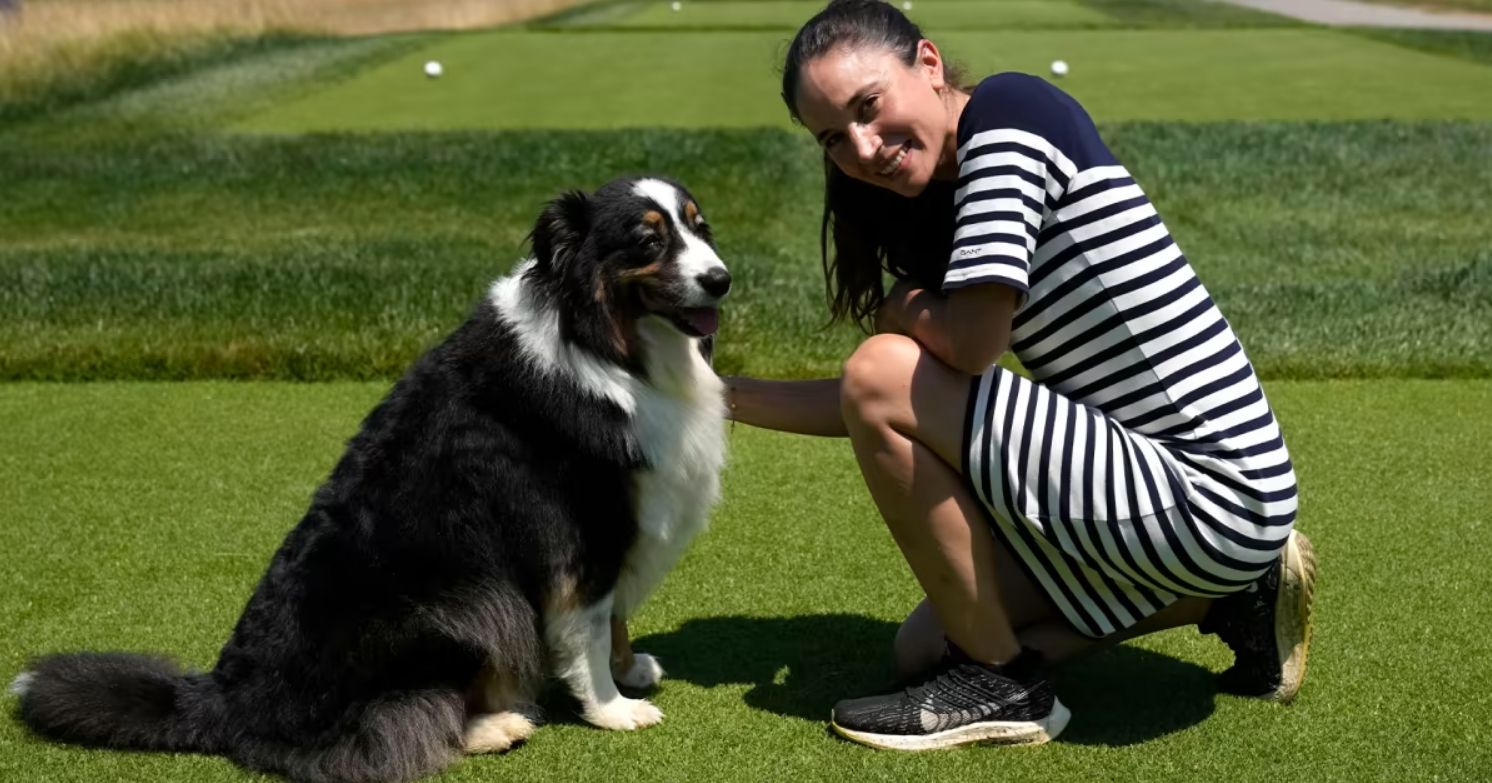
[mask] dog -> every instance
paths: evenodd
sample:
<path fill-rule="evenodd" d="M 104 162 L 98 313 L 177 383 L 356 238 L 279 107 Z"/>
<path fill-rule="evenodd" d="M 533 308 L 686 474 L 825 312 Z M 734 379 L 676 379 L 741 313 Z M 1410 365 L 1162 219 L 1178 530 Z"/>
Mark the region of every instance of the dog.
<path fill-rule="evenodd" d="M 306 781 L 406 781 L 437 772 L 464 754 L 507 750 L 536 730 L 538 691 L 551 675 L 569 687 L 585 721 L 606 729 L 631 730 L 657 724 L 663 715 L 649 700 L 624 697 L 618 688 L 651 689 L 664 673 L 657 659 L 630 650 L 625 624 L 708 520 L 724 459 L 724 390 L 710 363 L 720 301 L 732 284 L 697 202 L 681 184 L 661 178 L 630 178 L 559 197 L 544 207 L 531 235 L 533 255 L 496 283 L 463 325 L 416 361 L 366 419 L 303 516 L 275 553 L 210 673 L 183 672 L 167 658 L 131 653 L 66 653 L 38 658 L 15 682 L 21 719 L 42 737 L 86 746 L 221 754 L 244 767 Z"/>

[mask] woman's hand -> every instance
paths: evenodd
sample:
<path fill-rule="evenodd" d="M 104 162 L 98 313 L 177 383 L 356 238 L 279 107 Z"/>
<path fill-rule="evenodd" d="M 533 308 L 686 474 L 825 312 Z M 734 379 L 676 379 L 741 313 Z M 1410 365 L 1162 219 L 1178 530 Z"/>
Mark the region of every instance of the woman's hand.
<path fill-rule="evenodd" d="M 910 320 L 907 316 L 910 304 L 925 291 L 907 280 L 898 280 L 884 298 L 875 315 L 874 326 L 876 334 L 910 334 Z"/>
<path fill-rule="evenodd" d="M 875 318 L 876 332 L 901 334 L 913 338 L 937 358 L 956 370 L 972 375 L 981 374 L 1008 349 L 1012 319 L 1019 300 L 1019 292 L 1000 284 L 978 285 L 958 289 L 947 295 L 918 287 L 905 281 L 898 281 L 887 295 Z"/>

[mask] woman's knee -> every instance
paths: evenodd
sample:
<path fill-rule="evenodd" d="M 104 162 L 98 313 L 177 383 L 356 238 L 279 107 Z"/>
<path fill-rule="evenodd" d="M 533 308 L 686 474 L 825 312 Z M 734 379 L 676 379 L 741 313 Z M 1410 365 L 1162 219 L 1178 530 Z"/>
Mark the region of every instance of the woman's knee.
<path fill-rule="evenodd" d="M 911 379 L 925 350 L 914 340 L 903 335 L 881 334 L 870 337 L 855 350 L 844 364 L 841 383 L 841 407 L 847 423 L 884 424 L 894 418 L 899 409 L 909 406 Z"/>

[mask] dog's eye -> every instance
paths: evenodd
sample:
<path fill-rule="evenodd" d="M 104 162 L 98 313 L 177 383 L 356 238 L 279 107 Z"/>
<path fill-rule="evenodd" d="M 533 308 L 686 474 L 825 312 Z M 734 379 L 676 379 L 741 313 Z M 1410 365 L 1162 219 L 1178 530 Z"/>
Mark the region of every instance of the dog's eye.
<path fill-rule="evenodd" d="M 650 233 L 643 236 L 642 247 L 647 250 L 654 251 L 661 249 L 663 245 L 663 239 L 660 235 Z"/>

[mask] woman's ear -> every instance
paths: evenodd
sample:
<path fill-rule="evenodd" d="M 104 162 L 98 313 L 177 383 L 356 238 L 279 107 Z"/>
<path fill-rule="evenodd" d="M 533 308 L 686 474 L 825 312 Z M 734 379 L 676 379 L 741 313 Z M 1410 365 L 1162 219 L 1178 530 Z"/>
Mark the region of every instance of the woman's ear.
<path fill-rule="evenodd" d="M 934 90 L 940 91 L 947 86 L 943 62 L 941 54 L 934 43 L 927 39 L 921 39 L 918 43 L 916 64 L 927 73 L 931 85 Z"/>
<path fill-rule="evenodd" d="M 590 216 L 590 204 L 587 195 L 580 191 L 571 191 L 549 202 L 540 215 L 530 236 L 535 258 L 541 267 L 552 268 L 563 267 L 581 244 L 589 228 Z"/>

